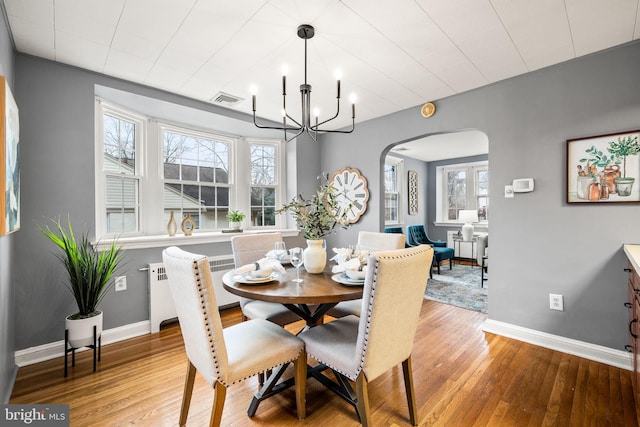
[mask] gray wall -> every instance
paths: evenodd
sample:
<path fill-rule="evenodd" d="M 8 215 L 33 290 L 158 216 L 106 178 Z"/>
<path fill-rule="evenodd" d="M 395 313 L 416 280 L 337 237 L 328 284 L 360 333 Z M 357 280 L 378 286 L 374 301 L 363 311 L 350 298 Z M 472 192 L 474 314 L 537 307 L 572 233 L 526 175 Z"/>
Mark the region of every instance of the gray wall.
<path fill-rule="evenodd" d="M 353 135 L 326 134 L 320 143 L 297 143 L 286 150 L 296 157 L 288 174 L 295 180 L 295 192 L 306 192 L 315 187 L 317 175 L 347 166 L 358 168 L 368 178 L 371 197 L 368 211 L 357 225 L 329 237 L 329 247 L 354 242 L 358 229 L 380 230 L 384 227 L 381 205 L 383 190 L 380 186 L 384 157 L 390 146 L 431 134 L 471 129 L 481 130 L 488 136 L 491 166 L 490 187 L 497 190 L 518 177 L 535 177 L 537 191 L 510 199 L 495 197 L 491 199 L 492 266 L 489 305 L 489 318 L 622 350 L 626 341 L 625 310 L 621 307 L 626 297 L 621 243 L 639 240 L 638 206 L 567 206 L 564 202 L 565 139 L 637 128 L 640 106 L 636 71 L 640 65 L 640 44 L 635 43 L 438 101 L 436 115 L 429 120 L 422 118 L 417 107 L 358 125 Z M 23 229 L 15 237 L 13 273 L 16 290 L 16 348 L 21 349 L 62 339 L 64 316 L 72 312 L 73 302 L 61 284 L 64 276 L 47 243 L 33 225 L 50 217 L 71 215 L 76 224 L 94 224 L 94 170 L 93 97 L 96 84 L 243 120 L 242 115 L 153 89 L 19 54 L 16 58 L 16 92 L 21 111 L 23 151 Z M 147 277 L 137 269 L 149 262 L 160 260 L 160 249 L 128 251 L 128 292 L 108 295 L 103 304 L 106 329 L 148 319 Z M 549 312 L 547 295 L 551 292 L 565 294 L 565 312 Z M 210 254 L 229 253 L 228 243 L 192 248 Z"/>
<path fill-rule="evenodd" d="M 380 203 L 380 164 L 390 145 L 437 133 L 474 129 L 484 132 L 489 138 L 491 205 L 491 279 L 489 291 L 489 318 L 536 330 L 622 350 L 627 341 L 626 312 L 622 304 L 626 299 L 626 276 L 622 243 L 640 242 L 639 205 L 566 205 L 565 200 L 565 140 L 572 138 L 602 134 L 639 128 L 640 106 L 640 88 L 637 71 L 640 67 L 640 43 L 634 43 L 595 54 L 437 101 L 437 113 L 428 120 L 420 116 L 420 106 L 358 125 L 352 135 L 327 134 L 323 139 L 322 168 L 333 171 L 346 165 L 359 168 L 369 181 L 374 207 Z M 332 236 L 331 245 L 347 244 L 358 229 L 378 229 L 382 221 L 381 210 L 371 209 L 351 231 Z M 535 191 L 507 199 L 500 196 L 502 188 L 514 178 L 531 177 L 535 179 Z M 564 294 L 565 312 L 549 311 L 548 293 Z"/>
<path fill-rule="evenodd" d="M 15 347 L 14 342 L 14 315 L 12 270 L 13 246 L 15 239 L 16 233 L 6 236 L 0 237 L 0 402 L 5 403 L 9 401 L 13 383 L 17 370 L 14 358 Z M 9 33 L 4 7 L 0 4 L 0 74 L 6 78 L 15 98 L 14 57 L 15 56 Z"/>
<path fill-rule="evenodd" d="M 21 349 L 61 340 L 64 336 L 64 317 L 76 311 L 72 297 L 64 286 L 65 273 L 54 254 L 54 246 L 44 238 L 35 225 L 44 224 L 51 218 L 70 218 L 76 229 L 89 229 L 92 235 L 95 218 L 94 131 L 94 93 L 113 101 L 161 119 L 179 120 L 229 133 L 250 136 L 274 136 L 258 129 L 248 122 L 249 116 L 229 110 L 46 60 L 18 54 L 16 58 L 18 103 L 21 109 L 22 131 L 22 186 L 23 191 L 22 220 L 23 228 L 16 239 L 15 260 L 16 305 L 19 309 L 15 316 L 16 330 L 15 347 Z M 126 264 L 121 273 L 127 276 L 127 292 L 110 292 L 99 307 L 104 311 L 104 328 L 109 329 L 149 319 L 147 273 L 138 271 L 150 262 L 161 261 L 161 248 L 127 251 Z M 302 175 L 319 170 L 317 145 L 295 143 L 291 146 L 305 159 L 301 165 L 292 164 Z M 231 254 L 230 243 L 188 246 L 190 250 L 210 255 Z M 296 183 L 298 188 L 315 188 L 315 176 Z"/>

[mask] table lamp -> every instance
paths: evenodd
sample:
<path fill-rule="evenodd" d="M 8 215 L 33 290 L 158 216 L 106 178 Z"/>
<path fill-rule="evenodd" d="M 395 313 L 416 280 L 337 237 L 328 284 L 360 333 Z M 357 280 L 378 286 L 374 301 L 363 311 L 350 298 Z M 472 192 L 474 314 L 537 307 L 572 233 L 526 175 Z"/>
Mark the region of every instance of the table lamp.
<path fill-rule="evenodd" d="M 459 210 L 458 221 L 465 223 L 461 228 L 462 236 L 464 241 L 471 241 L 473 238 L 474 228 L 472 224 L 474 222 L 479 222 L 478 216 L 476 210 Z"/>

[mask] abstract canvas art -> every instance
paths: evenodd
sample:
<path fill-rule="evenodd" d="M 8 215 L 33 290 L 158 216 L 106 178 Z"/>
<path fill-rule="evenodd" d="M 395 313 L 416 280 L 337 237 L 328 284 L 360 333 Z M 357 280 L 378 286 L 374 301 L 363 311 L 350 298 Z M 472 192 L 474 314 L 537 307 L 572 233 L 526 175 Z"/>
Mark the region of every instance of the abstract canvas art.
<path fill-rule="evenodd" d="M 0 76 L 0 117 L 2 121 L 0 125 L 0 237 L 20 229 L 20 193 L 19 119 L 18 108 L 5 77 Z"/>

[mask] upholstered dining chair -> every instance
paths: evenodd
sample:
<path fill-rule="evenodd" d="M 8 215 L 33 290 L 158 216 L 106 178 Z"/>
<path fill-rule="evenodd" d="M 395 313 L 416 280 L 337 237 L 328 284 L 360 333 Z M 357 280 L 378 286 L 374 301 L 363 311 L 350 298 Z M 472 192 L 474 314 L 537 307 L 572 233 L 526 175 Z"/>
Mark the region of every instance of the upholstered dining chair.
<path fill-rule="evenodd" d="M 363 426 L 372 426 L 369 407 L 368 384 L 393 367 L 402 364 L 410 418 L 412 425 L 418 425 L 418 413 L 414 392 L 411 363 L 411 354 L 434 248 L 424 245 L 416 247 L 373 253 L 369 259 L 364 289 L 361 316 L 347 316 L 307 330 L 298 335 L 305 343 L 307 354 L 331 370 L 339 381 L 330 380 L 326 375 L 321 381 L 355 406 Z M 355 399 L 348 399 L 354 394 L 350 384 L 346 379 L 355 381 Z"/>
<path fill-rule="evenodd" d="M 405 236 L 403 235 L 365 231 L 359 231 L 358 236 L 357 244 L 359 248 L 368 250 L 371 253 L 378 251 L 385 250 L 400 249 L 405 247 Z M 330 316 L 337 317 L 342 317 L 348 315 L 354 315 L 359 316 L 362 308 L 362 299 L 341 302 L 327 312 Z"/>
<path fill-rule="evenodd" d="M 394 234 L 404 234 L 402 228 L 403 227 L 386 227 L 384 230 L 385 233 Z M 406 237 L 405 240 L 405 247 L 412 247 L 406 241 Z"/>
<path fill-rule="evenodd" d="M 446 260 L 449 260 L 450 269 L 452 269 L 454 254 L 454 249 L 446 247 L 446 242 L 442 241 L 432 241 L 428 236 L 423 225 L 413 225 L 407 227 L 407 240 L 409 245 L 416 246 L 424 244 L 431 245 L 434 249 L 434 263 L 437 267 L 438 274 L 441 274 L 441 263 Z"/>
<path fill-rule="evenodd" d="M 278 232 L 266 233 L 239 235 L 231 237 L 231 243 L 235 267 L 237 268 L 243 265 L 252 263 L 264 257 L 267 252 L 273 250 L 275 242 L 283 241 L 282 234 Z M 300 320 L 300 317 L 296 315 L 281 304 L 244 298 L 240 298 L 240 305 L 244 321 L 245 319 L 263 319 L 268 320 L 281 326 Z"/>
<path fill-rule="evenodd" d="M 300 419 L 305 419 L 306 356 L 303 342 L 283 328 L 263 319 L 250 320 L 223 329 L 217 304 L 209 263 L 207 256 L 190 253 L 174 246 L 163 250 L 163 259 L 172 296 L 180 325 L 188 361 L 188 367 L 179 421 L 181 427 L 186 424 L 195 378 L 196 370 L 214 389 L 214 399 L 209 426 L 220 426 L 227 387 L 242 380 L 278 366 L 293 361 L 297 414 Z"/>

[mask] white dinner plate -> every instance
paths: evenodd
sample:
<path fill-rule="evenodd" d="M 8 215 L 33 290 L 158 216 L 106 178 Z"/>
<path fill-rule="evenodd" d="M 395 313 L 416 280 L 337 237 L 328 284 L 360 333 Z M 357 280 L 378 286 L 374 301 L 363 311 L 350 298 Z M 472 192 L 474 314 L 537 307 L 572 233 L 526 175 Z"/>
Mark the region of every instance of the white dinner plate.
<path fill-rule="evenodd" d="M 347 286 L 363 286 L 364 284 L 364 279 L 362 280 L 354 280 L 350 278 L 343 273 L 338 273 L 340 274 L 335 274 L 332 276 L 332 280 Z"/>
<path fill-rule="evenodd" d="M 236 282 L 244 284 L 261 284 L 271 282 L 277 279 L 277 273 L 273 273 L 267 277 L 261 278 L 254 278 L 243 275 L 238 274 L 234 275 L 233 280 Z"/>

